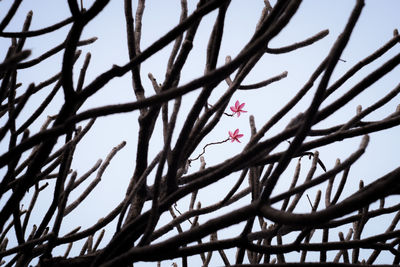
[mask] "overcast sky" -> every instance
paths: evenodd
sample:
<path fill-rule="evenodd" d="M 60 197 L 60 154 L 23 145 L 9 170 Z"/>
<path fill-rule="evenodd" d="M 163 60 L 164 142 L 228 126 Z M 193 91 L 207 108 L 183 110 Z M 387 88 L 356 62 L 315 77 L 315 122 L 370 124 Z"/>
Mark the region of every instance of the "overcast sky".
<path fill-rule="evenodd" d="M 229 131 L 238 128 L 244 135 L 241 143 L 226 143 L 207 148 L 205 156 L 207 166 L 211 166 L 239 153 L 249 139 L 249 115 L 254 115 L 258 129 L 301 88 L 321 61 L 327 54 L 346 23 L 356 1 L 342 0 L 305 0 L 287 28 L 270 43 L 270 47 L 279 47 L 303 40 L 325 29 L 329 29 L 329 35 L 311 46 L 283 55 L 264 55 L 242 84 L 255 83 L 288 71 L 287 78 L 261 89 L 250 91 L 239 91 L 233 96 L 230 106 L 237 100 L 246 103 L 244 109 L 248 112 L 239 117 L 223 117 L 219 125 L 205 139 L 191 157 L 196 157 L 206 143 L 226 140 Z M 126 187 L 133 172 L 137 138 L 137 112 L 127 114 L 105 117 L 97 120 L 94 126 L 78 147 L 72 168 L 82 175 L 100 158 L 104 159 L 111 149 L 125 139 L 127 145 L 114 158 L 104 175 L 101 183 L 79 208 L 67 216 L 62 226 L 62 233 L 66 233 L 78 225 L 85 229 L 107 214 L 124 198 Z M 96 42 L 88 46 L 81 47 L 83 53 L 74 67 L 75 83 L 86 53 L 91 51 L 92 57 L 86 78 L 86 84 L 115 64 L 124 65 L 128 60 L 124 13 L 122 1 L 113 1 L 86 27 L 81 39 L 99 37 Z M 367 0 L 360 19 L 343 54 L 332 78 L 331 83 L 351 67 L 392 38 L 394 29 L 400 26 L 399 16 L 400 0 L 377 1 Z M 368 183 L 399 166 L 400 130 L 396 128 L 372 136 L 367 152 L 351 170 L 345 192 L 354 192 L 361 178 Z M 227 14 L 226 23 L 218 66 L 224 65 L 226 55 L 234 57 L 250 39 L 264 4 L 263 0 L 233 0 Z M 180 0 L 148 0 L 144 11 L 141 49 L 145 49 L 178 23 L 180 14 Z M 28 10 L 33 10 L 31 29 L 39 29 L 60 21 L 70 16 L 66 1 L 56 0 L 25 0 L 5 31 L 20 31 Z M 366 108 L 399 84 L 400 70 L 397 68 L 333 116 L 315 126 L 321 128 L 343 122 L 354 115 L 359 104 Z M 204 19 L 200 26 L 194 42 L 194 48 L 182 73 L 181 85 L 204 74 L 205 54 L 209 34 L 216 16 L 214 11 Z M 135 101 L 131 83 L 130 73 L 120 78 L 112 80 L 105 88 L 87 102 L 80 111 L 105 104 L 114 104 Z M 17 81 L 23 83 L 22 91 L 32 82 L 36 84 L 61 71 L 62 52 L 28 70 L 20 70 Z M 169 53 L 172 46 L 170 45 L 142 64 L 141 73 L 147 97 L 155 94 L 147 77 L 147 73 L 152 73 L 159 83 L 163 82 Z M 45 36 L 30 38 L 26 41 L 25 48 L 33 50 L 30 60 L 63 42 L 70 27 L 70 25 Z M 362 138 L 349 139 L 320 149 L 320 157 L 328 168 L 332 168 L 337 157 L 343 159 L 357 149 Z M 400 51 L 398 45 L 371 66 L 367 66 L 328 99 L 328 103 L 345 92 L 355 83 Z M 237 178 L 237 172 L 199 195 L 203 206 L 217 201 Z M 305 110 L 310 103 L 313 92 L 313 89 L 295 109 L 270 131 L 267 138 L 282 130 L 292 117 Z M 51 89 L 50 87 L 33 96 L 19 119 L 20 124 L 34 111 Z M 30 132 L 36 132 L 47 115 L 56 115 L 64 98 L 60 90 L 55 101 L 32 127 Z M 178 129 L 183 123 L 186 115 L 198 94 L 197 90 L 184 97 L 177 125 Z M 379 111 L 368 116 L 367 121 L 382 118 L 393 112 L 400 101 L 398 96 Z M 159 123 L 151 141 L 150 160 L 159 152 L 163 145 L 161 128 Z M 286 188 L 294 169 L 292 164 L 284 174 L 274 194 Z M 4 58 L 11 40 L 0 37 L 0 58 Z M 215 102 L 228 86 L 222 82 L 213 93 L 211 99 Z M 1 19 L 13 1 L 3 0 L 0 4 Z M 47 190 L 39 199 L 45 211 L 51 191 Z M 90 181 L 88 181 L 69 197 L 73 201 Z M 107 240 L 113 235 L 115 224 L 107 229 Z M 4 152 L 8 145 L 6 140 L 0 143 L 0 152 Z M 189 15 L 198 3 L 189 0 Z M 303 180 L 307 170 L 308 159 L 304 158 Z M 39 206 L 35 214 L 38 220 L 42 217 Z M 214 255 L 215 264 L 222 264 L 218 256 Z M 195 171 L 199 168 L 195 162 L 190 171 Z M 84 1 L 84 6 L 89 7 L 93 1 Z M 299 203 L 307 210 L 308 201 Z M 373 224 L 366 227 L 373 232 Z M 183 211 L 187 207 L 178 203 Z M 386 263 L 383 256 L 378 261 Z M 175 132 L 173 140 L 178 138 Z"/>

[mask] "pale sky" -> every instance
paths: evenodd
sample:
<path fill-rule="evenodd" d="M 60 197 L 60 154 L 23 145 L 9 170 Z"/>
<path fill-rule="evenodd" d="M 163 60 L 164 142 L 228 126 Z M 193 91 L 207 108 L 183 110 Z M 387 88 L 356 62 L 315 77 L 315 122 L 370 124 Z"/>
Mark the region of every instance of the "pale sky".
<path fill-rule="evenodd" d="M 241 151 L 250 137 L 249 115 L 254 115 L 258 129 L 301 88 L 321 61 L 327 54 L 346 23 L 356 1 L 342 0 L 304 0 L 299 10 L 286 29 L 270 43 L 270 47 L 281 47 L 303 40 L 329 28 L 329 35 L 311 46 L 283 55 L 265 55 L 245 79 L 244 84 L 255 83 L 288 71 L 288 77 L 267 87 L 251 91 L 239 91 L 231 98 L 230 107 L 237 100 L 246 103 L 245 108 L 248 112 L 239 117 L 223 117 L 219 125 L 205 138 L 192 157 L 198 156 L 205 144 L 227 139 L 229 130 L 239 129 L 244 135 L 241 144 L 229 142 L 207 148 L 205 158 L 208 167 L 221 162 Z M 100 118 L 78 146 L 72 167 L 82 175 L 100 158 L 104 159 L 112 148 L 124 140 L 128 143 L 115 157 L 104 174 L 101 182 L 88 198 L 75 211 L 68 215 L 63 223 L 61 233 L 67 233 L 78 225 L 85 229 L 110 212 L 123 198 L 135 164 L 138 122 L 138 111 L 131 113 Z M 89 24 L 82 35 L 82 40 L 93 37 L 99 37 L 96 42 L 88 46 L 80 47 L 82 53 L 74 68 L 75 83 L 87 52 L 91 51 L 92 57 L 86 77 L 86 84 L 115 64 L 122 65 L 128 62 L 124 13 L 122 1 L 111 1 L 104 11 Z M 398 0 L 375 1 L 367 0 L 360 19 L 341 58 L 347 62 L 338 62 L 331 83 L 362 59 L 369 55 L 392 38 L 394 29 L 400 26 L 398 14 L 400 4 Z M 399 127 L 372 135 L 366 154 L 353 166 L 345 189 L 348 194 L 355 191 L 361 178 L 367 184 L 400 165 Z M 264 4 L 263 0 L 233 0 L 228 10 L 218 66 L 224 65 L 226 55 L 234 57 L 248 41 L 252 35 Z M 180 0 L 148 0 L 144 11 L 141 49 L 145 49 L 178 23 L 180 14 Z M 33 10 L 31 29 L 39 29 L 60 21 L 70 16 L 66 1 L 54 0 L 25 0 L 5 32 L 20 30 L 27 12 Z M 355 115 L 357 105 L 367 107 L 382 97 L 399 83 L 400 71 L 399 66 L 333 116 L 315 126 L 314 130 L 344 122 Z M 182 72 L 181 85 L 204 74 L 205 53 L 208 37 L 216 16 L 214 11 L 201 23 L 194 42 L 194 47 Z M 101 91 L 90 99 L 78 112 L 106 104 L 127 103 L 135 100 L 131 85 L 131 75 L 127 75 L 113 80 Z M 18 71 L 18 79 L 24 90 L 32 81 L 37 84 L 60 71 L 63 53 L 59 53 L 31 69 Z M 148 97 L 155 94 L 147 75 L 151 72 L 159 83 L 163 82 L 169 53 L 173 45 L 169 45 L 144 63 L 141 68 L 142 80 Z M 334 166 L 336 158 L 344 159 L 358 148 L 362 138 L 358 137 L 321 148 L 320 157 L 328 169 Z M 29 60 L 63 42 L 70 25 L 45 36 L 29 38 L 23 48 L 33 50 Z M 221 199 L 237 179 L 238 173 L 234 173 L 207 189 L 200 191 L 203 207 Z M 363 77 L 400 52 L 399 44 L 374 63 L 364 68 L 329 98 L 328 103 L 344 93 Z M 314 87 L 296 108 L 267 134 L 267 138 L 281 131 L 292 118 L 309 106 L 314 91 Z M 49 87 L 31 98 L 19 119 L 20 124 L 32 113 L 53 87 Z M 37 131 L 47 115 L 57 114 L 63 99 L 62 89 L 53 103 L 30 129 L 32 133 Z M 198 95 L 196 90 L 183 97 L 182 106 L 178 117 L 177 130 L 182 126 L 187 113 Z M 159 120 L 151 142 L 149 163 L 163 146 L 161 125 Z M 385 117 L 394 111 L 400 100 L 398 96 L 377 112 L 371 114 L 365 120 L 373 120 Z M 48 199 L 52 197 L 51 189 L 47 189 L 39 198 L 39 205 L 34 214 L 39 222 L 47 208 Z M 293 163 L 283 175 L 273 195 L 288 187 L 294 170 Z M 226 83 L 221 83 L 213 93 L 210 101 L 215 101 L 223 94 L 227 87 Z M 4 58 L 11 40 L 0 37 L 0 58 Z M 91 181 L 90 179 L 71 194 L 70 201 L 74 201 Z M 4 0 L 0 2 L 0 17 L 2 18 L 12 1 Z M 115 229 L 115 222 L 106 229 L 106 240 L 110 239 Z M 382 231 L 382 224 L 367 224 L 366 232 L 373 232 L 375 227 Z M 306 176 L 309 160 L 304 157 L 301 180 Z M 220 258 L 215 252 L 211 266 L 221 264 Z M 0 145 L 1 155 L 8 145 L 6 138 Z M 198 2 L 189 0 L 189 15 Z M 299 205 L 308 211 L 308 203 L 305 198 Z M 384 253 L 378 259 L 377 263 L 386 263 Z M 196 171 L 199 164 L 193 163 L 190 171 Z M 178 207 L 185 211 L 186 203 L 178 203 Z M 237 228 L 223 231 L 227 233 L 241 231 Z M 32 192 L 28 193 L 25 202 L 27 207 Z M 84 1 L 85 7 L 89 6 L 94 1 Z M 80 247 L 76 246 L 73 251 L 79 254 Z M 286 146 L 280 146 L 275 152 L 281 151 Z M 170 266 L 172 262 L 166 262 L 161 266 Z M 175 131 L 173 143 L 179 135 Z M 200 222 L 205 222 L 209 217 L 205 216 Z M 200 257 L 196 256 L 193 261 L 198 262 Z M 293 260 L 299 256 L 293 253 Z M 319 168 L 317 175 L 323 172 Z M 64 254 L 64 247 L 59 253 Z M 156 266 L 152 264 L 139 266 Z"/>

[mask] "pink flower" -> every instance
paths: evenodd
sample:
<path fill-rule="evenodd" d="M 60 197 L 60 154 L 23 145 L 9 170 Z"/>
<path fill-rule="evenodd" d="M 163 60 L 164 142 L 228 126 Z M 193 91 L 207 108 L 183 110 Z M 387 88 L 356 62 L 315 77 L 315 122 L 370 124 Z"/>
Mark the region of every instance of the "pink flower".
<path fill-rule="evenodd" d="M 245 103 L 240 104 L 238 100 L 235 102 L 235 106 L 231 106 L 230 108 L 232 112 L 234 112 L 235 115 L 236 113 L 238 117 L 240 117 L 240 113 L 243 112 L 245 113 L 248 112 L 242 109 L 244 107 Z"/>
<path fill-rule="evenodd" d="M 243 137 L 243 134 L 239 134 L 239 129 L 237 129 L 232 133 L 233 132 L 229 131 L 229 136 L 231 140 L 231 142 L 238 141 L 236 142 L 242 143 L 239 140 L 239 138 Z"/>

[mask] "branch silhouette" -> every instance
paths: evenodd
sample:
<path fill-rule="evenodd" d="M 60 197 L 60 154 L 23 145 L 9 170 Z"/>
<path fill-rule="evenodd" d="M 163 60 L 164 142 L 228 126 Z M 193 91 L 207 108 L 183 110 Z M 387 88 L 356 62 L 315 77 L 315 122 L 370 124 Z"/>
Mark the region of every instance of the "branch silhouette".
<path fill-rule="evenodd" d="M 354 38 L 365 5 L 365 1 L 357 0 L 341 31 L 304 83 L 287 85 L 295 76 L 291 69 L 283 70 L 271 69 L 268 60 L 320 49 L 318 44 L 327 47 L 334 31 L 323 29 L 282 45 L 274 45 L 275 37 L 287 34 L 286 29 L 304 27 L 293 22 L 295 16 L 301 16 L 301 0 L 277 1 L 273 4 L 265 0 L 256 27 L 245 30 L 252 33 L 237 51 L 226 54 L 227 33 L 231 30 L 232 18 L 243 17 L 244 12 L 234 9 L 234 0 L 199 0 L 197 6 L 191 6 L 187 0 L 180 0 L 180 12 L 174 26 L 150 44 L 147 36 L 157 34 L 159 29 L 151 28 L 151 11 L 145 0 L 116 2 L 124 16 L 124 62 L 117 59 L 103 71 L 95 48 L 107 35 L 92 37 L 101 20 L 112 8 L 110 0 L 97 0 L 92 2 L 67 0 L 65 18 L 35 29 L 35 12 L 47 7 L 39 4 L 20 22 L 23 1 L 14 1 L 0 17 L 0 39 L 7 44 L 0 66 L 0 203 L 0 262 L 6 266 L 135 266 L 142 261 L 179 266 L 270 266 L 395 266 L 400 264 L 399 235 L 400 205 L 398 204 L 400 168 L 396 167 L 373 176 L 372 181 L 364 182 L 356 172 L 362 163 L 367 172 L 380 167 L 371 153 L 366 153 L 369 143 L 381 145 L 372 135 L 391 136 L 400 124 L 400 107 L 388 113 L 388 105 L 399 98 L 400 85 L 378 90 L 368 102 L 359 98 L 367 89 L 386 79 L 400 63 L 400 54 L 393 51 L 400 41 L 397 29 L 377 48 L 361 59 L 346 50 L 352 48 L 349 42 Z M 124 131 L 134 124 L 135 130 L 129 132 L 137 144 L 128 140 L 111 143 L 111 135 L 121 130 L 109 125 L 106 132 L 98 126 L 107 118 L 124 118 Z M 120 96 L 114 81 L 124 82 L 123 87 L 131 89 L 131 96 L 118 103 L 108 99 L 105 103 L 97 100 L 111 87 L 115 96 Z M 328 154 L 340 154 L 337 142 L 360 138 L 359 148 L 348 146 L 352 153 L 330 164 Z M 274 113 L 266 109 L 268 97 L 277 94 L 291 96 Z M 85 212 L 93 198 L 103 214 L 87 227 L 83 219 L 93 216 Z M 107 187 L 107 181 L 125 186 L 119 198 L 98 192 Z M 202 48 L 204 71 L 193 78 L 187 70 L 197 69 L 192 60 Z M 96 147 L 107 145 L 104 161 L 84 147 L 93 141 Z M 37 48 L 32 39 L 54 40 L 55 45 Z M 340 115 L 342 108 L 351 106 L 359 100 L 355 114 Z M 372 233 L 368 229 L 377 219 L 384 220 L 386 227 L 375 227 Z M 299 73 L 311 62 L 293 62 Z M 257 106 L 252 106 L 246 96 L 259 97 Z M 100 205 L 105 201 L 113 203 L 110 212 Z M 198 45 L 204 38 L 204 31 L 208 34 L 207 46 Z M 113 54 L 117 49 L 109 46 L 102 54 Z M 161 71 L 150 64 L 154 59 L 165 70 Z M 209 139 L 222 131 L 229 137 Z M 249 125 L 246 130 L 240 123 L 248 117 Z M 382 161 L 389 160 L 389 154 L 378 154 Z M 55 63 L 57 67 L 51 75 L 47 72 Z M 143 76 L 149 65 L 154 71 Z M 157 56 L 168 53 L 165 61 Z M 238 152 L 230 152 L 234 143 Z M 226 131 L 222 125 L 232 123 Z M 359 188 L 351 186 L 356 179 Z M 294 89 L 286 94 L 286 87 Z"/>

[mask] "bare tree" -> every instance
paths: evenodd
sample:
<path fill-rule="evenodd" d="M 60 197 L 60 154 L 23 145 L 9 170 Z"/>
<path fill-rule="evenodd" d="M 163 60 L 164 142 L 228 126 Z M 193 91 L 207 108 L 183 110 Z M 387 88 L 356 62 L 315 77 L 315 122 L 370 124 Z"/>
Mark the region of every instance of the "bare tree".
<path fill-rule="evenodd" d="M 231 131 L 225 140 L 202 145 L 205 138 L 218 124 L 223 116 L 239 115 L 246 111 L 239 101 L 228 110 L 233 94 L 239 90 L 255 90 L 286 78 L 287 72 L 254 84 L 241 84 L 264 54 L 282 54 L 311 45 L 328 35 L 328 29 L 288 46 L 273 49 L 269 44 L 286 26 L 299 8 L 300 0 L 278 1 L 273 6 L 267 0 L 253 36 L 236 56 L 226 58 L 226 63 L 217 68 L 229 0 L 200 0 L 195 11 L 189 15 L 186 0 L 181 0 L 180 23 L 143 51 L 140 45 L 145 0 L 139 0 L 134 20 L 131 0 L 124 0 L 128 61 L 125 65 L 115 65 L 90 82 L 84 82 L 92 55 L 87 54 L 77 78 L 73 77 L 75 63 L 80 55 L 79 46 L 92 44 L 96 39 L 81 40 L 82 31 L 108 4 L 110 0 L 95 0 L 92 6 L 85 8 L 83 1 L 68 0 L 71 17 L 40 30 L 29 30 L 33 13 L 28 13 L 20 32 L 5 31 L 22 1 L 16 0 L 0 22 L 0 37 L 12 40 L 6 56 L 0 67 L 0 90 L 2 125 L 0 132 L 1 142 L 8 144 L 8 151 L 1 151 L 0 162 L 2 168 L 0 226 L 0 256 L 6 266 L 27 266 L 32 263 L 41 266 L 129 266 L 140 261 L 160 262 L 169 259 L 188 267 L 188 257 L 197 256 L 207 267 L 212 256 L 221 258 L 225 265 L 247 266 L 275 264 L 279 266 L 292 265 L 310 266 L 331 265 L 372 265 L 382 251 L 391 253 L 393 261 L 386 263 L 398 265 L 400 261 L 400 232 L 396 228 L 400 213 L 400 204 L 385 206 L 385 199 L 400 192 L 400 167 L 388 172 L 366 186 L 360 181 L 360 187 L 347 196 L 341 196 L 352 166 L 364 153 L 369 141 L 368 134 L 393 128 L 400 124 L 400 109 L 376 121 L 364 121 L 365 117 L 392 100 L 400 91 L 400 84 L 364 110 L 360 106 L 355 115 L 321 130 L 312 127 L 334 114 L 362 92 L 394 69 L 400 62 L 400 53 L 391 58 L 363 77 L 344 93 L 328 104 L 326 99 L 363 68 L 383 55 L 400 41 L 398 32 L 380 48 L 360 61 L 332 83 L 332 75 L 336 65 L 345 60 L 341 57 L 363 9 L 364 1 L 357 0 L 344 28 L 329 52 L 304 85 L 300 85 L 296 95 L 257 130 L 254 117 L 250 116 L 251 137 L 242 152 L 217 164 L 207 166 L 203 157 L 209 146 L 229 141 L 240 141 L 240 131 Z M 72 167 L 75 151 L 96 120 L 105 116 L 139 112 L 136 158 L 132 176 L 124 198 L 111 212 L 87 229 L 76 228 L 68 234 L 60 234 L 64 218 L 80 205 L 98 184 L 111 160 L 125 145 L 124 141 L 114 147 L 105 160 L 87 167 L 87 173 L 79 174 Z M 200 22 L 211 12 L 217 13 L 213 28 L 209 35 L 204 75 L 185 84 L 180 83 L 182 70 L 186 63 Z M 130 72 L 136 101 L 120 104 L 112 104 L 81 111 L 81 107 L 112 80 Z M 30 84 L 19 84 L 17 73 L 46 60 L 60 51 L 64 54 L 59 73 L 43 81 L 34 81 Z M 359 148 L 332 168 L 327 168 L 316 150 L 326 145 L 354 137 L 361 137 Z M 169 56 L 164 80 L 161 84 L 149 73 L 153 88 L 144 88 L 140 65 L 172 42 L 173 48 Z M 60 45 L 34 59 L 28 59 L 31 52 L 23 47 L 28 38 L 51 34 L 62 27 L 69 27 L 68 34 Z M 212 205 L 203 206 L 197 197 L 199 190 L 206 189 L 229 175 L 237 179 L 228 192 Z M 294 108 L 313 87 L 314 91 L 310 105 L 277 134 L 271 134 L 269 130 Z M 57 115 L 48 117 L 39 131 L 30 133 L 30 126 L 38 120 L 61 89 L 64 97 Z M 368 220 L 388 214 L 393 215 L 384 230 L 367 237 L 361 235 Z M 185 117 L 182 127 L 176 127 L 183 96 L 192 91 L 197 91 L 197 99 Z M 157 120 L 162 121 L 163 145 L 155 158 L 149 158 L 149 151 Z M 285 191 L 272 195 L 274 189 L 291 162 L 297 162 L 292 181 Z M 32 95 L 49 87 L 53 88 L 35 111 L 26 104 Z M 309 156 L 312 162 L 304 181 L 300 184 L 301 157 Z M 37 205 L 46 205 L 41 221 L 32 225 L 31 214 Z M 70 194 L 91 176 L 96 176 L 77 198 L 71 199 Z M 111 240 L 101 243 L 105 230 L 113 221 L 118 223 Z M 211 92 L 222 83 L 227 88 L 217 101 L 210 101 Z M 239 234 L 230 236 L 220 230 L 244 222 Z M 45 190 L 52 190 L 52 196 L 47 204 L 37 203 L 37 197 Z M 299 210 L 297 203 L 306 197 L 310 203 L 309 211 Z M 299 252 L 298 262 L 286 263 L 285 256 L 292 252 Z M 69 255 L 72 246 L 84 241 L 79 255 Z M 309 252 L 319 252 L 319 259 L 306 259 Z M 22 111 L 30 112 L 29 118 L 22 121 L 18 118 Z M 190 197 L 187 209 L 176 203 Z M 325 192 L 319 190 L 311 202 L 309 191 L 324 188 Z M 362 249 L 371 251 L 364 260 L 359 256 Z M 67 245 L 67 251 L 62 256 L 55 250 Z M 22 202 L 30 197 L 29 207 L 22 207 Z M 200 170 L 194 170 L 193 163 L 200 161 Z M 277 153 L 279 145 L 286 145 L 287 149 Z M 370 205 L 379 201 L 379 208 L 370 209 Z M 341 229 L 337 237 L 329 236 L 337 229 Z M 226 251 L 237 249 L 234 257 Z M 316 175 L 317 168 L 323 169 L 322 175 Z M 234 206 L 240 201 L 245 201 L 246 205 Z M 321 205 L 322 193 L 326 200 Z M 168 222 L 164 214 L 170 214 Z M 322 236 L 316 241 L 316 233 Z"/>

